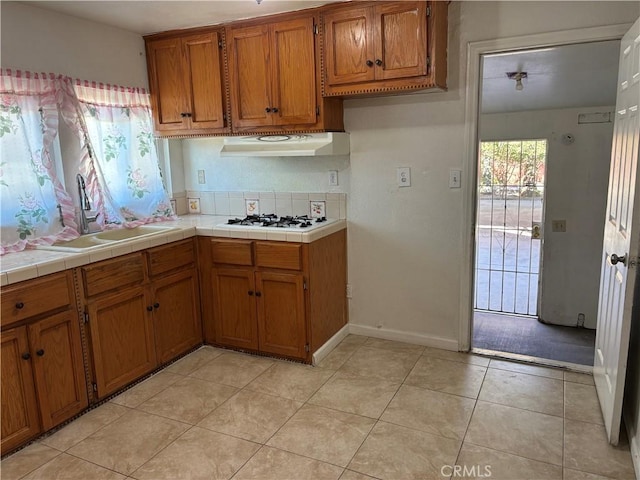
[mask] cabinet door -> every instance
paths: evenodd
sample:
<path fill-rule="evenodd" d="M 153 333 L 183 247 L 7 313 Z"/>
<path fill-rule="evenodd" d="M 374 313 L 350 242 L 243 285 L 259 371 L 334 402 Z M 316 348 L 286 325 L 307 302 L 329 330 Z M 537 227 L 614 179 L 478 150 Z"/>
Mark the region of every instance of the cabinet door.
<path fill-rule="evenodd" d="M 233 123 L 234 127 L 247 127 L 271 125 L 275 119 L 271 110 L 273 106 L 271 98 L 271 80 L 268 65 L 269 53 L 269 31 L 267 25 L 256 26 L 230 29 L 228 45 L 229 57 L 232 110 L 234 115 Z"/>
<path fill-rule="evenodd" d="M 80 331 L 77 317 L 71 310 L 44 319 L 29 325 L 28 331 L 41 415 L 44 430 L 48 430 L 59 424 L 83 410 L 88 404 L 86 385 L 82 357 L 82 349 L 80 341 Z"/>
<path fill-rule="evenodd" d="M 324 14 L 324 46 L 326 81 L 329 85 L 337 85 L 364 82 L 374 80 L 375 73 L 374 69 L 375 49 L 373 42 L 373 35 L 374 31 L 371 20 L 371 9 L 364 7 L 341 8 Z"/>
<path fill-rule="evenodd" d="M 255 283 L 253 269 L 213 269 L 212 274 L 215 334 L 216 343 L 254 350 L 258 349 L 258 337 L 255 302 Z"/>
<path fill-rule="evenodd" d="M 157 365 L 152 324 L 152 303 L 143 287 L 133 287 L 126 292 L 100 297 L 88 305 L 90 331 L 98 398 L 104 397 L 154 369 Z"/>
<path fill-rule="evenodd" d="M 196 269 L 192 269 L 171 275 L 155 282 L 152 295 L 153 305 L 153 315 L 157 357 L 160 363 L 164 363 L 202 342 L 202 331 L 200 319 L 198 285 Z"/>
<path fill-rule="evenodd" d="M 191 93 L 189 108 L 186 110 L 190 116 L 189 121 L 191 129 L 212 129 L 225 127 L 224 111 L 225 107 L 222 79 L 221 47 L 219 46 L 220 38 L 217 32 L 203 34 L 187 37 L 182 40 L 186 61 L 184 71 L 185 77 L 185 83 Z"/>
<path fill-rule="evenodd" d="M 150 88 L 154 110 L 155 130 L 162 132 L 169 132 L 188 128 L 188 118 L 184 114 L 189 111 L 188 99 L 190 95 L 184 80 L 183 66 L 185 61 L 182 51 L 182 44 L 180 38 L 166 39 L 147 42 L 147 48 Z"/>
<path fill-rule="evenodd" d="M 427 75 L 427 27 L 426 2 L 394 2 L 389 4 L 383 3 L 374 7 L 375 42 L 375 64 L 376 80 L 384 80 Z"/>
<path fill-rule="evenodd" d="M 40 432 L 38 412 L 26 327 L 20 327 L 14 329 L 3 331 L 1 337 L 1 418 L 1 449 L 2 455 Z"/>
<path fill-rule="evenodd" d="M 274 113 L 276 125 L 315 124 L 317 115 L 314 35 L 313 28 L 313 17 L 307 17 L 278 23 L 271 26 L 272 49 L 271 53 L 270 66 L 273 77 L 273 105 L 278 111 Z"/>
<path fill-rule="evenodd" d="M 302 275 L 296 274 L 286 274 L 267 272 L 256 272 L 256 278 L 259 344 L 259 351 L 303 359 L 307 356 L 305 350 L 306 338 L 306 325 L 304 292 Z"/>

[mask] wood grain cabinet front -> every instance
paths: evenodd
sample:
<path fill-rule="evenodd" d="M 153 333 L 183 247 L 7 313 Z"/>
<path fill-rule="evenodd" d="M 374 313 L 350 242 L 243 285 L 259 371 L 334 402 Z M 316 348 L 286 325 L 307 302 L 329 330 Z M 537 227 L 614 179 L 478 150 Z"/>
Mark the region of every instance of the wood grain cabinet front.
<path fill-rule="evenodd" d="M 399 92 L 410 90 L 432 88 L 446 89 L 447 51 L 447 2 L 406 1 L 398 2 L 356 2 L 346 5 L 328 5 L 323 11 L 323 95 L 328 96 L 352 96 Z"/>
<path fill-rule="evenodd" d="M 43 431 L 47 431 L 77 414 L 88 406 L 88 398 L 80 334 L 80 320 L 76 311 L 71 271 L 67 271 L 12 285 L 3 290 L 2 301 L 2 313 L 16 309 L 21 313 L 3 318 L 1 371 L 2 391 L 1 395 L 2 437 L 1 450 L 3 454 L 18 446 Z M 22 315 L 26 311 L 30 314 Z"/>
<path fill-rule="evenodd" d="M 169 35 L 164 34 L 145 37 L 146 44 L 148 73 L 155 128 L 158 133 L 168 136 L 190 134 L 218 134 L 230 132 L 227 113 L 228 99 L 226 94 L 223 55 L 223 31 L 216 29 L 202 29 L 198 32 Z"/>

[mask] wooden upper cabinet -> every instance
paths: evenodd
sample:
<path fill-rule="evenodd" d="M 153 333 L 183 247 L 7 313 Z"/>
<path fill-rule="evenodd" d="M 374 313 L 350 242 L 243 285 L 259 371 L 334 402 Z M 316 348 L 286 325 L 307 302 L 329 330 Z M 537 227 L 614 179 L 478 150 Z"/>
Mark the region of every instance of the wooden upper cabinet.
<path fill-rule="evenodd" d="M 227 101 L 224 80 L 224 66 L 222 48 L 223 42 L 222 31 L 216 30 L 168 37 L 162 35 L 146 37 L 147 61 L 152 106 L 156 131 L 161 134 L 213 134 L 228 131 L 226 112 Z"/>
<path fill-rule="evenodd" d="M 323 53 L 324 96 L 352 96 L 428 88 L 446 88 L 447 2 L 401 1 L 397 2 L 360 2 L 355 5 L 335 5 L 325 7 L 323 15 Z"/>

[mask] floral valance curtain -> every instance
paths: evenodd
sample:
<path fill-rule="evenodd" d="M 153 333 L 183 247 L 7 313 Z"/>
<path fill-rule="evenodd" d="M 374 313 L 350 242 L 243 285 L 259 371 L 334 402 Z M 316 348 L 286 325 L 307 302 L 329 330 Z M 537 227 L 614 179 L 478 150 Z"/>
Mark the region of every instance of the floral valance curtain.
<path fill-rule="evenodd" d="M 52 75 L 23 73 L 0 69 L 0 215 L 1 237 L 0 254 L 22 250 L 28 245 L 50 244 L 58 240 L 68 240 L 78 236 L 72 200 L 57 177 L 53 156 L 53 144 L 58 133 L 57 78 Z"/>
<path fill-rule="evenodd" d="M 81 170 L 88 180 L 88 190 L 102 213 L 98 220 L 107 228 L 122 225 L 129 227 L 150 222 L 175 218 L 162 179 L 152 129 L 149 96 L 142 90 L 76 81 L 74 87 L 78 102 L 77 114 L 81 117 L 77 123 L 81 126 L 87 152 L 81 164 Z"/>

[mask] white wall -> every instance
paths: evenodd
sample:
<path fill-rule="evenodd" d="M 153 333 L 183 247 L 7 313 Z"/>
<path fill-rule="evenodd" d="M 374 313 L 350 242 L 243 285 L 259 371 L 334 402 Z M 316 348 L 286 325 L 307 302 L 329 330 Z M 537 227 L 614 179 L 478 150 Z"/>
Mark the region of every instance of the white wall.
<path fill-rule="evenodd" d="M 10 68 L 67 75 L 76 78 L 135 87 L 148 87 L 144 43 L 140 35 L 116 28 L 39 8 L 28 4 L 2 1 L 0 5 L 1 19 L 1 64 L 3 68 Z"/>
<path fill-rule="evenodd" d="M 547 176 L 545 199 L 545 210 L 542 282 L 541 288 L 542 302 L 540 317 L 547 323 L 576 326 L 578 313 L 585 314 L 585 328 L 596 328 L 603 231 L 613 130 L 613 123 L 587 124 L 578 124 L 578 113 L 613 112 L 615 107 L 595 107 L 578 109 L 546 110 L 514 113 L 482 115 L 480 122 L 480 139 L 485 140 L 548 139 Z M 551 220 L 566 219 L 567 229 L 566 233 L 552 232 Z M 561 142 L 562 134 L 571 133 L 576 141 L 568 146 Z"/>

